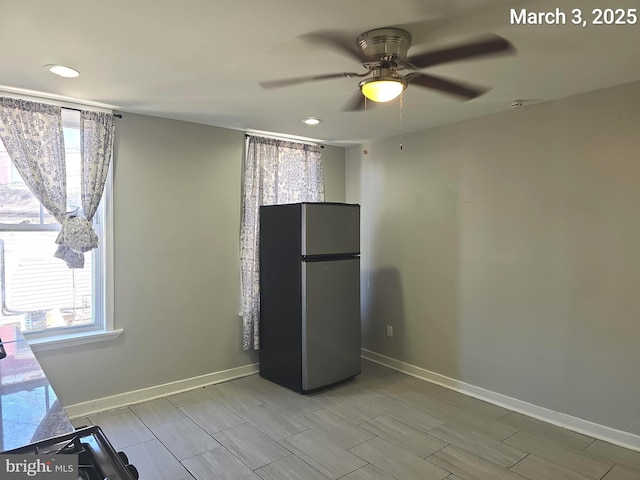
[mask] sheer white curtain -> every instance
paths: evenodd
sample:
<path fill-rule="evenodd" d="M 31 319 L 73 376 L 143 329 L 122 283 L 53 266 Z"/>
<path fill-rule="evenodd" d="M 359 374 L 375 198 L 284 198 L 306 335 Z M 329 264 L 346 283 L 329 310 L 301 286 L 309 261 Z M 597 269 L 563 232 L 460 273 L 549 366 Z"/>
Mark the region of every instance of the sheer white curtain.
<path fill-rule="evenodd" d="M 242 310 L 243 324 L 243 349 L 247 350 L 259 348 L 259 206 L 285 203 L 308 202 L 319 202 L 324 200 L 324 178 L 321 160 L 321 151 L 320 146 L 249 135 L 244 165 L 242 210 L 240 239 L 241 243 Z"/>

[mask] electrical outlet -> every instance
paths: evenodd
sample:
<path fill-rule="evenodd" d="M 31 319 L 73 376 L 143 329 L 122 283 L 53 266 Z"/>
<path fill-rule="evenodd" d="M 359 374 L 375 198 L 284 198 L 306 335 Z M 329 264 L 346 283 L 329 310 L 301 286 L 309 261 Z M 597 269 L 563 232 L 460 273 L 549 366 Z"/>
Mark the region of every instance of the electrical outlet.
<path fill-rule="evenodd" d="M 386 331 L 387 337 L 392 338 L 393 338 L 393 326 L 389 325 L 386 326 Z"/>

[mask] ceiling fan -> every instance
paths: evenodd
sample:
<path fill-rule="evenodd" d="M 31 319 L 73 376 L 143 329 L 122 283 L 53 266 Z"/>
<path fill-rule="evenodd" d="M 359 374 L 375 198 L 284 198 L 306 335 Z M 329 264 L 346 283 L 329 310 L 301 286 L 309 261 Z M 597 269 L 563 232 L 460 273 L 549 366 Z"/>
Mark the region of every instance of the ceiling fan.
<path fill-rule="evenodd" d="M 418 72 L 420 69 L 449 62 L 490 55 L 515 53 L 515 49 L 509 41 L 497 35 L 491 35 L 475 42 L 417 54 L 412 56 L 407 56 L 412 40 L 411 33 L 399 28 L 387 27 L 368 31 L 358 36 L 357 45 L 337 32 L 322 32 L 306 35 L 307 39 L 326 43 L 360 62 L 367 71 L 363 73 L 353 72 L 336 73 L 260 82 L 263 88 L 269 89 L 316 81 L 345 77 L 350 78 L 365 78 L 358 83 L 359 90 L 343 109 L 347 111 L 359 111 L 365 108 L 366 97 L 375 102 L 384 102 L 392 100 L 400 95 L 409 84 L 450 94 L 467 101 L 485 93 L 488 89 L 464 84 L 428 74 Z M 407 74 L 398 73 L 404 70 L 410 70 Z"/>

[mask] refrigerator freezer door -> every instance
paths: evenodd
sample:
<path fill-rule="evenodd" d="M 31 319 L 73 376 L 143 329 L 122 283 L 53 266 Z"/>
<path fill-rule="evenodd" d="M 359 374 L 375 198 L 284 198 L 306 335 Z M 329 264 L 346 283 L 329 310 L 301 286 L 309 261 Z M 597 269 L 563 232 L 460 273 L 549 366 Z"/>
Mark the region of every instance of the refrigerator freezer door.
<path fill-rule="evenodd" d="M 351 377 L 360 373 L 361 339 L 360 312 L 360 264 L 359 257 L 341 260 L 310 262 L 303 262 L 302 355 L 302 389 L 306 391 L 325 386 Z"/>
<path fill-rule="evenodd" d="M 360 253 L 360 206 L 347 204 L 308 203 L 302 205 L 302 255 L 320 255 L 351 254 Z"/>

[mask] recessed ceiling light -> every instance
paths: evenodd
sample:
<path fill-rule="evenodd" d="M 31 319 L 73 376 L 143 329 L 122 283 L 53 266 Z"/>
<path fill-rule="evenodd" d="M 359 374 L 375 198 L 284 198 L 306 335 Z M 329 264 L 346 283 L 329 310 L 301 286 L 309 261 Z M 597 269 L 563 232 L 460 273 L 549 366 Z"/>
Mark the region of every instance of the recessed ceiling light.
<path fill-rule="evenodd" d="M 67 78 L 74 78 L 79 76 L 81 74 L 76 70 L 66 66 L 54 64 L 53 64 L 43 66 L 47 69 L 52 73 L 59 76 Z"/>
<path fill-rule="evenodd" d="M 314 117 L 310 117 L 305 119 L 301 122 L 303 123 L 311 126 L 320 124 L 322 121 L 323 120 Z"/>

